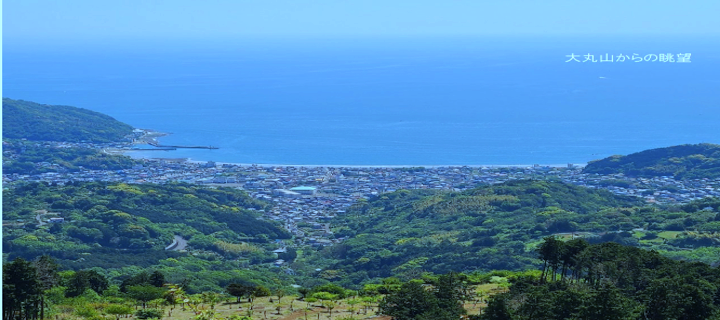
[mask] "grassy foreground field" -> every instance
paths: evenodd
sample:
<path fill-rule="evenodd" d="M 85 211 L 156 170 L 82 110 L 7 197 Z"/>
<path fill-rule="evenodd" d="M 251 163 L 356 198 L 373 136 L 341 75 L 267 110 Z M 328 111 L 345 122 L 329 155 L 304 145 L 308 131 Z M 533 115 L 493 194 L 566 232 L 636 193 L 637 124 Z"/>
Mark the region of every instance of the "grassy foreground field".
<path fill-rule="evenodd" d="M 365 319 L 390 320 L 391 317 L 379 314 L 378 305 L 384 296 L 380 295 L 369 297 L 354 297 L 332 301 L 324 301 L 313 299 L 309 301 L 300 300 L 298 296 L 286 296 L 278 300 L 277 296 L 269 297 L 259 297 L 250 302 L 246 299 L 241 299 L 238 303 L 235 297 L 224 296 L 214 303 L 208 302 L 203 302 L 195 304 L 187 303 L 181 303 L 174 306 L 165 305 L 158 300 L 148 303 L 146 307 L 152 309 L 162 310 L 163 314 L 162 320 L 178 320 L 245 319 L 280 320 L 338 320 Z M 487 298 L 494 294 L 507 291 L 507 286 L 495 284 L 483 284 L 470 287 L 474 294 L 471 300 L 465 301 L 464 306 L 469 314 L 479 314 L 486 305 Z M 82 314 L 76 306 L 60 305 L 52 318 L 59 320 L 74 320 L 87 319 L 88 315 Z M 107 309 L 108 303 L 90 303 L 89 307 L 95 310 L 95 319 L 141 319 L 137 316 L 128 314 L 118 315 L 108 314 Z M 132 305 L 132 313 L 142 309 L 142 305 Z M 92 309 L 85 312 L 93 313 Z"/>

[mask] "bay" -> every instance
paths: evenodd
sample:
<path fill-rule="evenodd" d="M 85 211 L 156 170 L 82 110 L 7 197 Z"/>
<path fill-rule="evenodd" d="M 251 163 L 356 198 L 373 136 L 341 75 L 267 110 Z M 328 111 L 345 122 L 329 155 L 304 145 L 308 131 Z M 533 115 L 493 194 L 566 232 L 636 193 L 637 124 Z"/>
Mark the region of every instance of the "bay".
<path fill-rule="evenodd" d="M 160 141 L 167 144 L 217 146 L 217 150 L 186 149 L 169 152 L 149 152 L 135 156 L 184 158 L 240 163 L 316 165 L 473 165 L 582 163 L 608 156 L 685 143 L 720 142 L 720 77 L 720 51 L 716 42 L 700 38 L 555 38 L 489 37 L 483 38 L 321 39 L 242 39 L 142 41 L 33 44 L 29 43 L 3 44 L 3 96 L 49 104 L 65 104 L 103 112 L 136 127 L 172 133 Z M 692 63 L 631 62 L 566 62 L 568 55 L 638 55 L 692 52 Z"/>

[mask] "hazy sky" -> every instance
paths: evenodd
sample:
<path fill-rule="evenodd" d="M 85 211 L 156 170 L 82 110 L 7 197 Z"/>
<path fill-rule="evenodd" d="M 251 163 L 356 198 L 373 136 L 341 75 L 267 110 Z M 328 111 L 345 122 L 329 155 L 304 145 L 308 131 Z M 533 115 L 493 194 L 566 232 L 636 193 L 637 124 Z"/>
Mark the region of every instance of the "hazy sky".
<path fill-rule="evenodd" d="M 283 37 L 392 36 L 417 35 L 446 36 L 500 34 L 591 35 L 595 34 L 720 35 L 720 0 L 492 0 L 435 0 L 259 0 L 255 1 L 233 0 L 139 0 L 135 1 L 91 0 L 4 0 L 3 5 L 3 38 L 7 40 L 85 39 L 94 38 L 198 38 L 238 36 Z"/>

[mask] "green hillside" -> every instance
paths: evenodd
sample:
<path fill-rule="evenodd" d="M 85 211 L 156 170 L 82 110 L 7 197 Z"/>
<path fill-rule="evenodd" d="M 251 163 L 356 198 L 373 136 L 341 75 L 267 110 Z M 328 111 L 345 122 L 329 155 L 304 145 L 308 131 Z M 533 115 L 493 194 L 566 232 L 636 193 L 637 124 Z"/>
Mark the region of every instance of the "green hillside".
<path fill-rule="evenodd" d="M 622 173 L 629 176 L 649 177 L 666 176 L 672 176 L 679 179 L 689 179 L 712 178 L 720 177 L 720 145 L 704 143 L 702 144 L 690 144 L 647 150 L 625 156 L 617 155 L 591 162 L 584 168 L 583 173 L 612 174 Z"/>
<path fill-rule="evenodd" d="M 594 243 L 611 241 L 656 250 L 673 258 L 699 260 L 711 263 L 720 256 L 716 243 L 720 243 L 718 215 L 713 208 L 717 207 L 718 199 L 708 199 L 678 208 L 660 208 L 646 205 L 638 198 L 619 196 L 604 190 L 584 188 L 559 182 L 520 180 L 459 192 L 447 192 L 420 190 L 404 190 L 382 195 L 368 201 L 361 201 L 333 221 L 335 236 L 349 238 L 340 244 L 324 249 L 308 260 L 323 262 L 325 269 L 320 276 L 347 285 L 376 281 L 393 275 L 406 280 L 424 272 L 445 273 L 450 271 L 463 272 L 498 270 L 521 270 L 540 266 L 534 251 L 544 236 L 553 235 L 570 238 L 573 233 Z"/>
<path fill-rule="evenodd" d="M 242 191 L 226 188 L 211 189 L 184 184 L 156 185 L 152 184 L 132 185 L 117 183 L 76 183 L 66 186 L 48 186 L 37 182 L 3 191 L 3 249 L 5 261 L 19 257 L 31 260 L 43 254 L 53 256 L 66 270 L 96 267 L 111 269 L 129 268 L 133 270 L 162 265 L 174 274 L 190 275 L 205 270 L 227 270 L 238 267 L 237 259 L 244 258 L 249 263 L 271 262 L 278 258 L 270 251 L 277 248 L 270 240 L 290 238 L 290 234 L 275 223 L 258 219 L 259 214 L 253 211 L 267 208 L 269 204 L 251 198 Z M 177 235 L 185 239 L 192 255 L 164 250 Z M 53 216 L 65 218 L 64 223 L 44 223 Z M 211 261 L 217 261 L 218 266 L 210 267 Z"/>
<path fill-rule="evenodd" d="M 483 187 L 463 192 L 413 191 L 404 190 L 382 195 L 369 201 L 362 201 L 334 220 L 335 236 L 350 238 L 320 254 L 329 261 L 330 267 L 337 274 L 347 276 L 342 280 L 358 283 L 374 278 L 405 274 L 410 275 L 423 271 L 442 273 L 450 271 L 495 270 L 516 270 L 538 265 L 531 251 L 534 242 L 549 234 L 565 232 L 600 232 L 612 230 L 629 230 L 642 224 L 641 219 L 628 216 L 619 208 L 632 208 L 643 204 L 636 198 L 617 196 L 606 191 L 587 189 L 557 182 L 524 180 Z"/>
<path fill-rule="evenodd" d="M 471 313 L 470 319 L 590 319 L 595 314 L 600 319 L 704 319 L 717 314 L 718 270 L 707 265 L 720 260 L 720 198 L 707 198 L 677 207 L 650 207 L 638 199 L 552 181 L 517 180 L 461 192 L 401 190 L 358 203 L 334 221 L 336 235 L 350 239 L 316 252 L 307 247 L 299 248 L 296 256 L 278 257 L 270 251 L 279 247 L 271 239 L 291 237 L 278 224 L 260 219 L 256 211 L 267 209 L 270 205 L 231 188 L 207 188 L 184 184 L 73 183 L 63 187 L 31 182 L 3 192 L 4 283 L 15 283 L 47 274 L 52 268 L 41 255 L 48 254 L 61 264 L 52 284 L 45 276 L 48 315 L 91 320 L 89 315 L 114 312 L 123 305 L 140 319 L 146 311 L 174 314 L 167 319 L 188 319 L 206 310 L 218 319 L 246 314 L 252 319 L 302 319 L 306 307 L 310 317 L 370 319 L 379 313 L 407 319 L 457 319 L 458 314 Z M 188 240 L 189 252 L 166 251 L 164 247 L 178 235 Z M 234 293 L 230 288 L 262 288 L 256 297 L 274 295 L 262 300 L 247 301 L 249 293 Z M 188 304 L 174 311 L 164 296 L 178 294 Z M 270 265 L 277 258 L 287 259 L 297 274 Z M 53 216 L 66 218 L 63 223 L 38 223 Z M 26 294 L 26 302 L 44 293 Z M 4 286 L 5 291 L 21 292 L 14 286 Z M 619 244 L 654 249 L 646 251 Z M 576 240 L 567 231 L 585 238 Z M 327 279 L 343 286 L 327 285 Z M 465 271 L 460 275 L 454 274 L 447 271 Z M 34 260 L 31 264 L 19 258 Z"/>
<path fill-rule="evenodd" d="M 69 172 L 79 171 L 81 167 L 92 170 L 118 170 L 131 168 L 142 162 L 123 155 L 107 154 L 98 149 L 88 148 L 59 146 L 46 142 L 37 142 L 13 139 L 3 141 L 3 174 L 36 174 L 48 172 Z"/>
<path fill-rule="evenodd" d="M 48 105 L 26 101 L 3 98 L 3 138 L 37 140 L 35 141 L 98 142 L 108 142 L 119 141 L 132 132 L 133 128 L 129 125 L 122 123 L 107 115 L 85 109 L 68 106 Z"/>

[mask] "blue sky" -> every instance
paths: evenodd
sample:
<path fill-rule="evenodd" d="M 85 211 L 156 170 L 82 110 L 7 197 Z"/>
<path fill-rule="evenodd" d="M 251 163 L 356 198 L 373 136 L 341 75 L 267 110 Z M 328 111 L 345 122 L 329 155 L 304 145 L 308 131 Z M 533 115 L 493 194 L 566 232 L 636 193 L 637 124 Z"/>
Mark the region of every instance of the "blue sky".
<path fill-rule="evenodd" d="M 716 17 L 720 9 L 720 0 L 594 0 L 590 1 L 548 0 L 455 0 L 432 1 L 420 0 L 253 0 L 160 0 L 148 1 L 76 0 L 4 0 L 3 5 L 3 39 L 8 40 L 42 41 L 51 39 L 60 40 L 117 39 L 265 37 L 438 36 L 495 35 L 633 35 L 637 34 L 658 35 L 720 35 L 720 20 Z"/>

